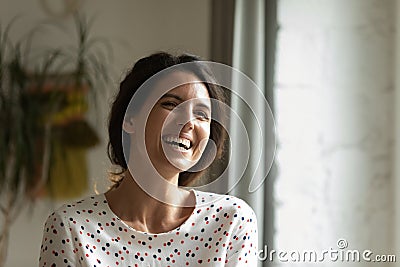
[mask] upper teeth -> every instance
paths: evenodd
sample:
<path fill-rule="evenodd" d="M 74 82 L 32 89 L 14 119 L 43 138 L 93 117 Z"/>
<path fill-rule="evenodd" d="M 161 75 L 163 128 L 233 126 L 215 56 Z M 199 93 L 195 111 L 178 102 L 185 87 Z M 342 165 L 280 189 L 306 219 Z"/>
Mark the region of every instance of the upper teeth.
<path fill-rule="evenodd" d="M 165 142 L 166 141 L 170 143 L 172 142 L 176 143 L 181 144 L 187 149 L 191 148 L 190 147 L 190 141 L 186 139 L 175 137 L 169 136 L 165 138 Z"/>

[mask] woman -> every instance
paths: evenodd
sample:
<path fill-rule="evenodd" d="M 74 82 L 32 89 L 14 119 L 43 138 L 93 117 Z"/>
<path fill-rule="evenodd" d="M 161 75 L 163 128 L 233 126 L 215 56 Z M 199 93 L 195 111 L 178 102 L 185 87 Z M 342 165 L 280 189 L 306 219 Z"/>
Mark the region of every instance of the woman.
<path fill-rule="evenodd" d="M 243 201 L 235 197 L 184 189 L 202 175 L 209 163 L 222 152 L 225 133 L 221 124 L 223 117 L 221 105 L 224 101 L 222 89 L 217 86 L 209 69 L 196 57 L 189 55 L 174 56 L 167 53 L 156 53 L 137 62 L 121 83 L 119 92 L 112 106 L 109 124 L 109 157 L 112 163 L 120 167 L 120 171 L 112 173 L 113 186 L 109 191 L 69 205 L 65 205 L 49 216 L 45 226 L 40 258 L 40 266 L 257 266 L 257 224 L 253 210 Z"/>

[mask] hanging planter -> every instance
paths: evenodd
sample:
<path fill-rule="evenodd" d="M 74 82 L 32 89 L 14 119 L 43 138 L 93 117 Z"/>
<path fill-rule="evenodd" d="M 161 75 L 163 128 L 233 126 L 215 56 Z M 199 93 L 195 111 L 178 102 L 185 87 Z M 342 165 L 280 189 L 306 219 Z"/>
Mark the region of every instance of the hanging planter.
<path fill-rule="evenodd" d="M 42 151 L 46 150 L 45 143 L 50 149 L 49 154 L 50 160 L 47 167 L 43 170 L 44 161 L 38 164 L 36 178 L 36 184 L 29 188 L 27 192 L 30 197 L 34 199 L 46 196 L 50 196 L 54 199 L 66 199 L 79 196 L 87 190 L 88 186 L 88 181 L 86 151 L 100 142 L 96 132 L 86 120 L 86 113 L 88 110 L 88 95 L 90 87 L 84 83 L 79 85 L 73 82 L 73 75 L 53 75 L 46 78 L 45 82 L 39 87 L 33 83 L 30 87 L 28 91 L 32 98 L 41 98 L 43 103 L 54 102 L 51 112 L 46 113 L 40 118 L 43 126 L 48 125 L 51 129 L 51 136 L 46 140 L 45 135 L 38 138 L 37 145 Z M 47 170 L 47 174 L 42 172 Z"/>

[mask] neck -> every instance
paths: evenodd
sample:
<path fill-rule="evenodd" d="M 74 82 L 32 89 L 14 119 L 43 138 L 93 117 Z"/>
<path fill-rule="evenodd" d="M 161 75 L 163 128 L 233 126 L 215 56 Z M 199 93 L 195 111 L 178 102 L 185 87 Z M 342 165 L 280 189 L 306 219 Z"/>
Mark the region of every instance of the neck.
<path fill-rule="evenodd" d="M 190 192 L 171 185 L 166 187 L 160 186 L 155 186 L 157 198 L 161 196 L 162 201 L 158 200 L 151 195 L 145 192 L 137 183 L 130 173 L 127 171 L 125 177 L 117 188 L 106 193 L 106 197 L 110 207 L 115 214 L 133 228 L 147 232 L 161 232 L 170 230 L 175 228 L 185 221 L 189 217 L 195 206 L 195 198 L 194 194 Z M 174 205 L 168 204 L 173 202 Z"/>
<path fill-rule="evenodd" d="M 160 169 L 160 167 L 155 166 L 151 163 L 149 158 L 145 156 L 135 156 L 132 154 L 135 150 L 131 149 L 131 155 L 128 164 L 130 170 L 126 172 L 126 176 L 131 178 L 124 180 L 132 181 L 135 183 L 130 183 L 124 188 L 129 188 L 129 190 L 136 189 L 140 189 L 141 193 L 147 194 L 147 197 L 151 196 L 152 200 L 157 200 L 163 203 L 167 203 L 174 206 L 185 206 L 181 199 L 182 195 L 188 192 L 179 188 L 178 183 L 180 171 L 174 168 Z M 137 154 L 142 155 L 139 150 Z"/>

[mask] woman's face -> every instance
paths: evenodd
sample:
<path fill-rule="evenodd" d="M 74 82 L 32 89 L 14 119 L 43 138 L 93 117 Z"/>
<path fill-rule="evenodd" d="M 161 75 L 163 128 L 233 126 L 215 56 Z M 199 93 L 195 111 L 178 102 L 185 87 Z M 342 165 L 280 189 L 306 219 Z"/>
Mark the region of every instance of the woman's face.
<path fill-rule="evenodd" d="M 169 91 L 160 98 L 152 109 L 147 120 L 145 130 L 145 141 L 147 152 L 152 163 L 159 173 L 166 175 L 174 175 L 180 172 L 190 169 L 200 158 L 205 148 L 210 135 L 211 111 L 211 103 L 208 91 L 205 85 L 199 82 L 197 77 L 190 74 L 176 73 L 174 79 L 181 79 L 183 74 L 185 82 L 189 80 L 193 82 L 184 84 Z"/>

